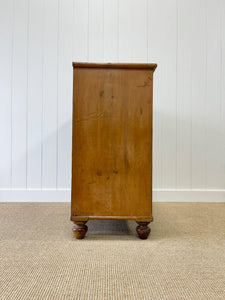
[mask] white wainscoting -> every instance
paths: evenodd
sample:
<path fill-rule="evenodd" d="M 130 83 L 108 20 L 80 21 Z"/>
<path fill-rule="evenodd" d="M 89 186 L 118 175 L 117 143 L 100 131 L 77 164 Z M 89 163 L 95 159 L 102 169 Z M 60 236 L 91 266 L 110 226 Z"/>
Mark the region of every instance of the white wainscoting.
<path fill-rule="evenodd" d="M 0 201 L 70 201 L 71 165 L 72 111 L 72 61 L 97 62 L 151 62 L 159 64 L 154 77 L 154 191 L 154 201 L 186 201 L 225 202 L 225 0 L 219 0 L 46 0 L 0 0 L 0 173 Z"/>
<path fill-rule="evenodd" d="M 32 189 L 0 189 L 0 202 L 71 202 L 71 190 L 69 189 Z M 179 190 L 153 190 L 153 202 L 209 202 L 218 203 L 225 202 L 225 194 L 224 190 L 193 190 L 191 191 L 187 189 Z"/>

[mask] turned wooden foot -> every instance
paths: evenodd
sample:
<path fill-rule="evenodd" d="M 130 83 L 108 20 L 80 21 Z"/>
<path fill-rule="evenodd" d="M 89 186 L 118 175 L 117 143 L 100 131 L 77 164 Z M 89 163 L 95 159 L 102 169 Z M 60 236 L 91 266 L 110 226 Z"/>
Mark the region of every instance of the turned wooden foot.
<path fill-rule="evenodd" d="M 75 224 L 73 228 L 73 230 L 72 228 L 74 234 L 77 239 L 82 239 L 84 238 L 86 233 L 88 230 L 88 226 L 85 225 L 86 221 L 77 221 L 73 223 Z"/>
<path fill-rule="evenodd" d="M 137 228 L 136 226 L 136 231 L 140 239 L 147 239 L 151 231 L 151 230 L 148 226 L 148 224 L 151 222 L 137 222 L 138 224 Z"/>

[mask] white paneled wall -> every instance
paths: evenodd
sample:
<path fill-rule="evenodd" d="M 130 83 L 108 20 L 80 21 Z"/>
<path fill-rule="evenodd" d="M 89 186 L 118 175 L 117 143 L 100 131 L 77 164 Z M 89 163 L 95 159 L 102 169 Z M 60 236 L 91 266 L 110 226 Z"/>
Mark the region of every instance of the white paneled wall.
<path fill-rule="evenodd" d="M 0 163 L 0 201 L 70 201 L 72 121 L 72 61 L 107 62 L 152 62 L 158 64 L 154 79 L 154 201 L 225 201 L 225 0 L 219 0 L 57 0 L 0 0 Z"/>

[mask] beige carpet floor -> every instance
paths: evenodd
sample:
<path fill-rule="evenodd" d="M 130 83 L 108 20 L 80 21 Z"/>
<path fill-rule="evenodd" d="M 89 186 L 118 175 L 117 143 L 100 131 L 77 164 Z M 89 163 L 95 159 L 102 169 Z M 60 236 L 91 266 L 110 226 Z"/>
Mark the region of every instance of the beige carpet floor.
<path fill-rule="evenodd" d="M 0 299 L 97 299 L 141 299 L 225 299 L 225 203 L 220 204 L 192 203 L 154 203 L 153 212 L 155 220 L 151 225 L 152 231 L 149 239 L 144 241 L 137 238 L 135 230 L 136 225 L 135 221 L 88 221 L 89 229 L 87 236 L 84 240 L 75 240 L 72 231 L 72 224 L 69 219 L 70 213 L 70 203 L 0 203 Z"/>

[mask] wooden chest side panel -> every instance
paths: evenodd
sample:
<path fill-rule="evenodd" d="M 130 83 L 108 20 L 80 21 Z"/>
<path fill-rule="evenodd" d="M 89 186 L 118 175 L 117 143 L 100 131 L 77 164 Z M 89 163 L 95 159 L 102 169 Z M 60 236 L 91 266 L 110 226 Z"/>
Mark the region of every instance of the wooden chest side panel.
<path fill-rule="evenodd" d="M 71 208 L 72 215 L 87 216 L 151 216 L 152 188 L 152 88 L 153 70 L 112 69 L 98 68 L 74 68 L 74 90 L 73 115 L 72 195 Z"/>

